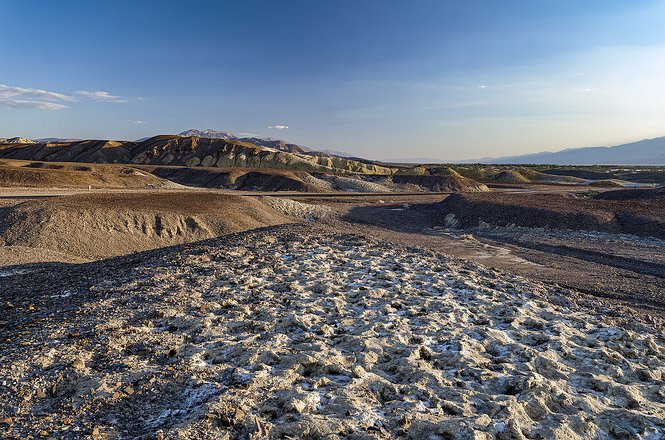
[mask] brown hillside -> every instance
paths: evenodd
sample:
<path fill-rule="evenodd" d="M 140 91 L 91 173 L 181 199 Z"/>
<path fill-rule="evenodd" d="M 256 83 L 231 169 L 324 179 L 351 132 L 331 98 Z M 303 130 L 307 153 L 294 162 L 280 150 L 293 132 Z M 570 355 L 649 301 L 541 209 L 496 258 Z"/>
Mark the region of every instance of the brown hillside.
<path fill-rule="evenodd" d="M 146 171 L 142 171 L 132 167 L 116 165 L 81 164 L 0 160 L 0 187 L 36 187 L 67 188 L 85 188 L 89 186 L 95 188 L 171 188 L 180 186 L 169 181 L 156 176 Z"/>
<path fill-rule="evenodd" d="M 25 202 L 15 206 L 0 209 L 0 244 L 7 246 L 20 246 L 45 249 L 91 259 L 100 258 L 206 239 L 224 234 L 266 226 L 292 222 L 293 220 L 270 207 L 267 203 L 249 197 L 231 196 L 199 192 L 175 193 L 162 192 L 135 194 L 128 193 L 99 195 L 85 194 Z"/>

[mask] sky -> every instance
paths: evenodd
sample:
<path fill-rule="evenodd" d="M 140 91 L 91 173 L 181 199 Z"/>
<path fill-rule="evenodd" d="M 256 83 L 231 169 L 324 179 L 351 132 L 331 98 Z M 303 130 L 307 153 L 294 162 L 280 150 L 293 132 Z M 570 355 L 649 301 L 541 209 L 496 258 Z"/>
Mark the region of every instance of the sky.
<path fill-rule="evenodd" d="M 0 60 L 0 136 L 87 138 L 132 140 L 158 134 L 176 134 L 189 128 L 226 130 L 236 134 L 265 136 L 319 148 L 330 148 L 373 159 L 421 158 L 455 160 L 512 155 L 581 146 L 611 145 L 665 135 L 665 1 L 641 0 L 465 0 L 392 0 L 94 1 L 0 0 Z"/>

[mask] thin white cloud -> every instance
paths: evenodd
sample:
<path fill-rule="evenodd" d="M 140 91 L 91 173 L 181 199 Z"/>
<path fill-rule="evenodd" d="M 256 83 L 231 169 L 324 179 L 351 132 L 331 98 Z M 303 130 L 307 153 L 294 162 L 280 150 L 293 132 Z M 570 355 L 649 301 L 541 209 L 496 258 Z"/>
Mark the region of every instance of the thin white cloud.
<path fill-rule="evenodd" d="M 0 84 L 0 108 L 9 109 L 21 109 L 58 110 L 70 108 L 62 102 L 71 102 L 83 100 L 91 100 L 103 102 L 109 102 L 122 103 L 127 102 L 127 99 L 113 95 L 104 91 L 78 91 L 71 94 L 62 93 L 40 89 L 14 86 L 4 84 Z"/>
<path fill-rule="evenodd" d="M 68 108 L 68 106 L 62 104 L 51 102 L 44 101 L 26 100 L 6 100 L 0 99 L 0 108 L 13 109 L 18 109 L 22 108 L 26 109 L 55 110 L 59 110 Z"/>
<path fill-rule="evenodd" d="M 259 133 L 242 132 L 239 132 L 238 134 L 237 132 L 237 136 L 242 137 L 259 137 L 263 135 Z"/>
<path fill-rule="evenodd" d="M 74 95 L 81 97 L 98 101 L 110 102 L 123 103 L 128 100 L 118 96 L 112 95 L 108 92 L 104 91 L 75 91 Z"/>
<path fill-rule="evenodd" d="M 36 100 L 57 101 L 57 100 L 72 101 L 76 99 L 72 96 L 55 92 L 39 89 L 9 86 L 4 84 L 0 84 L 0 100 L 9 100 L 13 98 L 16 98 L 28 100 Z"/>
<path fill-rule="evenodd" d="M 280 130 L 287 129 L 290 127 L 286 125 L 269 125 L 268 128 L 271 129 L 275 129 Z"/>
<path fill-rule="evenodd" d="M 129 122 L 133 124 L 140 125 L 142 125 L 146 123 L 146 121 L 138 120 L 130 120 Z"/>

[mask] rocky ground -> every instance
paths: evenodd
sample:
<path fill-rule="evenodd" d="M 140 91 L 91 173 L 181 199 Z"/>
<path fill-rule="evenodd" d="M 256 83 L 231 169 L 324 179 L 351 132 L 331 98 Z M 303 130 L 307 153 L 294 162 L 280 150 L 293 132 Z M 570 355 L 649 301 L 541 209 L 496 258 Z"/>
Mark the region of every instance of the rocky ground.
<path fill-rule="evenodd" d="M 448 216 L 447 223 L 464 227 L 476 227 L 484 225 L 508 226 L 513 225 L 535 228 L 542 228 L 566 230 L 579 230 L 629 234 L 642 237 L 653 237 L 665 239 L 665 197 L 662 190 L 646 190 L 647 196 L 628 198 L 630 194 L 642 194 L 641 190 L 623 190 L 604 192 L 595 196 L 588 192 L 573 192 L 556 194 L 536 193 L 526 195 L 515 192 L 511 193 L 458 193 L 446 198 L 439 206 L 442 216 Z"/>
<path fill-rule="evenodd" d="M 78 265 L 30 265 L 2 272 L 0 339 L 0 435 L 5 438 L 309 438 L 552 439 L 661 439 L 665 434 L 665 343 L 662 318 L 638 313 L 620 306 L 606 306 L 565 288 L 539 283 L 419 248 L 412 248 L 356 235 L 334 233 L 315 225 L 290 225 L 257 230 L 191 244 Z"/>
<path fill-rule="evenodd" d="M 476 262 L 544 282 L 555 283 L 602 298 L 644 309 L 649 313 L 665 314 L 665 241 L 660 238 L 594 231 L 517 226 L 513 225 L 501 226 L 486 224 L 467 227 L 446 211 L 440 209 L 441 204 L 430 197 L 431 203 L 424 197 L 401 198 L 389 197 L 379 203 L 364 203 L 337 201 L 329 203 L 337 215 L 330 216 L 336 228 L 395 243 L 414 245 Z M 532 195 L 524 192 L 523 197 L 528 198 Z"/>

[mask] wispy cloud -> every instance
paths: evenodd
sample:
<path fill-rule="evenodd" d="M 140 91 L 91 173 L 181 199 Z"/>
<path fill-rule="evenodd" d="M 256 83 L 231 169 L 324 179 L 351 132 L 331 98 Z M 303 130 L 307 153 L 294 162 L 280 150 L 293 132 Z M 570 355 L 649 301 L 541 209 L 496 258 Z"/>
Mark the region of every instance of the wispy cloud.
<path fill-rule="evenodd" d="M 6 100 L 0 99 L 0 108 L 14 109 L 27 108 L 45 110 L 59 110 L 68 108 L 68 106 L 61 104 L 52 102 L 31 100 Z"/>
<path fill-rule="evenodd" d="M 9 100 L 13 98 L 19 97 L 30 100 L 38 100 L 55 101 L 59 100 L 70 101 L 76 100 L 73 96 L 55 92 L 39 89 L 9 86 L 4 84 L 0 84 L 0 100 Z"/>
<path fill-rule="evenodd" d="M 90 99 L 97 101 L 111 102 L 122 103 L 127 102 L 127 99 L 118 96 L 112 95 L 108 92 L 104 91 L 75 91 L 74 95 L 85 98 Z"/>
<path fill-rule="evenodd" d="M 123 103 L 129 101 L 125 98 L 116 96 L 104 91 L 78 91 L 68 94 L 35 88 L 12 86 L 4 84 L 0 84 L 0 108 L 9 109 L 28 109 L 51 110 L 59 110 L 69 108 L 69 105 L 63 104 L 77 101 L 86 100 L 91 100 L 103 102 L 108 102 Z"/>
<path fill-rule="evenodd" d="M 237 132 L 237 136 L 242 137 L 259 137 L 263 135 L 259 133 L 242 132 L 239 132 L 238 134 Z"/>
<path fill-rule="evenodd" d="M 270 129 L 275 129 L 280 130 L 287 129 L 290 127 L 286 125 L 268 125 L 267 127 Z"/>
<path fill-rule="evenodd" d="M 138 120 L 130 120 L 129 122 L 133 124 L 140 125 L 142 125 L 146 123 L 146 121 Z"/>

